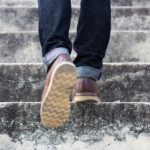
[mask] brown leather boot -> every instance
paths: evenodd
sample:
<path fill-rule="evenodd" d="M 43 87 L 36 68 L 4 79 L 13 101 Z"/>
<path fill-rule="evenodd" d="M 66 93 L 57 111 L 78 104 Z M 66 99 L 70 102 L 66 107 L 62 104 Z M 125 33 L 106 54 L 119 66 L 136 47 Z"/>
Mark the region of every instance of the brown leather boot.
<path fill-rule="evenodd" d="M 47 75 L 46 82 L 43 93 L 42 97 L 42 101 L 40 113 L 42 125 L 45 127 L 57 127 L 61 125 L 68 119 L 70 112 L 70 101 L 69 97 L 71 89 L 76 78 L 76 70 L 75 66 L 72 62 L 70 58 L 70 56 L 65 54 L 66 55 L 61 55 L 57 57 L 57 58 L 52 65 Z"/>
<path fill-rule="evenodd" d="M 97 86 L 96 81 L 93 80 L 89 78 L 78 78 L 75 82 L 73 89 L 72 96 L 72 101 L 75 102 L 100 102 L 100 94 Z"/>

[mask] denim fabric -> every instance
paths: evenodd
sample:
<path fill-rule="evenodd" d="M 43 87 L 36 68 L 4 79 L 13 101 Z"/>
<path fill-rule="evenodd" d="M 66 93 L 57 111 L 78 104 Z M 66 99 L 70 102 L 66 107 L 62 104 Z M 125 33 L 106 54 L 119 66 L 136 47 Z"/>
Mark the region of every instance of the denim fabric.
<path fill-rule="evenodd" d="M 85 67 L 94 68 L 100 72 L 102 66 L 110 36 L 111 22 L 111 15 L 110 0 L 81 0 L 81 5 L 80 14 L 78 22 L 77 32 L 75 40 L 73 44 L 73 47 L 77 54 L 77 56 L 74 61 L 75 65 L 78 67 Z M 71 0 L 38 0 L 39 8 L 39 33 L 40 41 L 42 48 L 42 52 L 43 58 L 45 61 L 45 56 L 55 49 L 60 47 L 68 50 L 70 55 L 72 48 L 72 43 L 69 38 L 69 32 L 71 17 Z M 48 65 L 53 61 L 49 60 Z"/>
<path fill-rule="evenodd" d="M 42 53 L 43 57 L 52 50 L 59 47 L 62 47 L 67 48 L 71 53 L 72 45 L 70 39 L 68 38 L 69 34 L 70 23 L 71 17 L 71 5 L 70 0 L 38 0 L 39 8 L 39 33 L 40 41 L 42 48 Z"/>
<path fill-rule="evenodd" d="M 46 73 L 48 70 L 48 66 L 50 66 L 58 56 L 64 54 L 68 54 L 69 55 L 68 49 L 62 47 L 56 48 L 49 52 L 43 57 L 43 62 Z"/>
<path fill-rule="evenodd" d="M 101 75 L 101 70 L 88 66 L 80 66 L 82 67 L 77 67 L 77 78 L 85 77 L 94 79 L 96 81 L 100 79 Z"/>

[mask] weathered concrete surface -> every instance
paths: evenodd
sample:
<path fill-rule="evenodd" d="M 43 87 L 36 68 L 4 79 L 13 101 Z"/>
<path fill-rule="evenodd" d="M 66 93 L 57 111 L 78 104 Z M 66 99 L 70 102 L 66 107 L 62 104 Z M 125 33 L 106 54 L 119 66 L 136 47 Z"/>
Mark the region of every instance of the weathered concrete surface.
<path fill-rule="evenodd" d="M 150 89 L 149 91 L 150 83 L 150 63 L 144 64 L 130 64 L 126 63 L 128 64 L 105 64 L 104 66 L 102 79 L 98 83 L 101 93 L 101 98 L 103 102 L 112 102 L 116 101 L 127 102 L 150 102 Z M 10 102 L 14 101 L 17 102 L 21 101 L 28 102 L 38 102 L 42 99 L 41 98 L 42 93 L 44 84 L 45 76 L 44 70 L 41 64 L 26 64 L 22 65 L 12 64 L 1 64 L 0 67 L 0 102 Z"/>
<path fill-rule="evenodd" d="M 0 0 L 0 6 L 26 6 L 24 7 L 31 6 L 29 7 L 33 6 L 37 6 L 37 0 Z"/>
<path fill-rule="evenodd" d="M 43 67 L 40 66 L 42 65 L 28 65 L 30 64 L 22 65 L 15 65 L 9 64 L 11 65 L 1 64 L 0 75 L 0 100 L 1 102 L 16 101 L 40 101 L 41 99 L 42 90 L 43 90 L 45 76 Z"/>
<path fill-rule="evenodd" d="M 6 133 L 10 135 L 13 139 L 17 138 L 22 134 L 26 135 L 28 139 L 33 140 L 32 138 L 37 139 L 45 133 L 49 132 L 49 136 L 47 137 L 50 143 L 48 144 L 59 144 L 65 141 L 70 138 L 69 135 L 73 135 L 74 139 L 72 141 L 78 140 L 92 143 L 101 140 L 104 135 L 111 135 L 115 137 L 120 140 L 124 140 L 123 139 L 127 133 L 133 133 L 137 135 L 141 133 L 150 133 L 150 103 L 104 103 L 99 105 L 91 104 L 72 104 L 72 109 L 71 113 L 70 118 L 67 123 L 61 127 L 56 129 L 50 129 L 48 130 L 41 127 L 40 120 L 39 112 L 40 104 L 30 103 L 23 104 L 23 103 L 6 104 L 0 103 L 0 133 L 4 134 Z M 40 132 L 34 138 L 33 134 L 37 132 Z M 68 133 L 68 137 L 65 137 Z M 32 133 L 32 137 L 31 138 L 31 133 Z"/>
<path fill-rule="evenodd" d="M 0 61 L 1 63 L 14 62 L 42 62 L 42 54 L 41 47 L 40 47 L 38 34 L 35 31 L 34 33 L 30 32 L 25 32 L 20 33 L 19 32 L 15 33 L 1 33 L 0 36 Z"/>
<path fill-rule="evenodd" d="M 13 31 L 37 31 L 38 29 L 38 15 L 37 8 L 35 7 L 1 7 L 0 10 L 0 31 L 4 31 L 8 32 Z M 112 8 L 112 30 L 150 30 L 150 25 L 149 27 L 150 21 L 150 7 L 148 8 L 123 8 L 118 7 L 116 8 Z M 79 9 L 78 7 L 74 7 L 72 13 L 71 30 L 76 30 L 77 23 L 79 14 Z"/>
<path fill-rule="evenodd" d="M 19 7 L 14 8 L 16 7 L 11 8 L 7 7 L 4 7 L 0 8 L 0 31 L 23 31 L 21 30 L 25 31 L 30 30 L 28 31 L 36 30 L 37 32 L 38 26 L 38 13 L 36 8 L 21 7 L 17 8 Z"/>
<path fill-rule="evenodd" d="M 112 30 L 150 30 L 149 23 L 150 25 L 150 8 L 122 8 L 116 7 L 118 8 L 114 8 L 114 10 L 112 12 Z"/>
<path fill-rule="evenodd" d="M 149 62 L 150 60 L 150 50 L 149 52 L 150 44 L 150 32 L 146 31 L 147 32 L 134 32 L 131 31 L 127 32 L 112 32 L 105 59 L 104 61 L 107 62 Z"/>
<path fill-rule="evenodd" d="M 150 30 L 150 25 L 149 27 L 150 21 L 150 7 L 112 7 L 111 17 L 112 19 L 112 30 Z M 77 7 L 73 9 L 73 16 L 72 20 L 71 29 L 75 30 L 76 29 L 79 13 L 79 8 Z"/>
<path fill-rule="evenodd" d="M 148 62 L 150 61 L 150 32 L 132 32 L 128 31 L 130 32 L 112 32 L 108 49 L 106 56 L 104 61 L 107 62 Z M 38 34 L 37 32 L 14 32 L 10 33 L 0 33 L 0 63 L 9 63 L 20 62 L 24 63 L 35 62 L 42 62 L 42 56 L 41 47 L 39 43 L 39 39 Z M 73 41 L 75 37 L 75 32 L 71 32 L 70 35 L 71 40 Z M 75 53 L 73 53 L 72 57 L 75 57 Z"/>
<path fill-rule="evenodd" d="M 103 71 L 103 75 L 102 80 L 98 82 L 98 84 L 100 87 L 102 95 L 102 100 L 111 102 L 112 101 L 122 101 L 129 102 L 135 101 L 148 102 L 150 99 L 150 88 L 149 90 L 150 84 L 150 65 L 142 64 L 143 63 L 135 64 L 130 64 L 126 63 L 128 64 L 115 64 L 113 65 L 109 64 L 105 65 Z"/>
<path fill-rule="evenodd" d="M 111 4 L 114 6 L 150 6 L 150 1 L 148 0 L 111 0 Z M 81 0 L 72 0 L 73 4 L 78 5 L 79 5 Z"/>
<path fill-rule="evenodd" d="M 149 5 L 150 7 L 150 1 L 148 0 L 111 0 L 112 5 L 117 6 L 147 6 Z M 20 6 L 33 6 L 37 5 L 37 1 L 35 0 L 0 0 L 0 5 L 11 6 L 17 6 L 15 5 Z M 73 5 L 77 5 L 79 6 L 81 0 L 71 0 L 71 1 Z"/>

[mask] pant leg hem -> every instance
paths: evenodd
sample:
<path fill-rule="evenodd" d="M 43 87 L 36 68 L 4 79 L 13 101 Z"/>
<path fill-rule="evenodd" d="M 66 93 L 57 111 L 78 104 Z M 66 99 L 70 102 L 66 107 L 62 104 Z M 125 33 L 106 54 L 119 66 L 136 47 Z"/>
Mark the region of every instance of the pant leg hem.
<path fill-rule="evenodd" d="M 44 68 L 47 73 L 48 69 L 48 66 L 52 64 L 55 59 L 60 55 L 64 54 L 68 54 L 69 56 L 69 52 L 67 48 L 61 47 L 57 47 L 59 48 L 56 48 L 52 50 L 43 57 L 43 62 Z"/>
<path fill-rule="evenodd" d="M 81 67 L 77 67 L 77 75 L 78 79 L 80 77 L 86 77 L 91 78 L 97 81 L 98 80 L 101 78 L 101 74 L 102 74 L 101 70 L 97 69 L 93 67 L 87 66 L 79 66 Z"/>

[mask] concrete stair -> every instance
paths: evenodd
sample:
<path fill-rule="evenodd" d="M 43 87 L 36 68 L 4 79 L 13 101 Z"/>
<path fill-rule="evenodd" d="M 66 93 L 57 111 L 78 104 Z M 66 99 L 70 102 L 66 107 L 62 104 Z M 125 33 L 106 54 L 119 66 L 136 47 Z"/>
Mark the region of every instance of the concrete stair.
<path fill-rule="evenodd" d="M 6 7 L 2 6 L 4 7 L 0 7 L 0 31 L 2 32 L 6 31 L 4 32 L 23 31 L 37 31 L 38 27 L 38 16 L 37 7 L 22 7 L 24 6 L 18 7 Z M 149 23 L 150 25 L 150 6 L 148 7 L 122 7 L 114 7 L 113 5 L 112 10 L 112 29 L 115 30 L 149 30 L 150 28 Z M 73 6 L 72 15 L 71 31 L 76 29 L 79 13 L 80 7 L 76 6 Z"/>
<path fill-rule="evenodd" d="M 105 102 L 150 102 L 150 89 L 149 91 L 150 83 L 150 63 L 116 63 L 117 64 L 113 63 L 109 64 L 105 64 L 103 70 L 103 75 L 102 79 L 98 82 L 98 84 L 100 88 L 102 101 Z M 36 63 L 28 64 L 17 64 L 13 63 L 15 64 L 1 64 L 0 67 L 0 102 L 40 102 L 41 98 L 41 94 L 44 86 L 45 74 L 42 64 L 34 64 Z"/>
<path fill-rule="evenodd" d="M 108 48 L 107 54 L 105 59 L 104 62 L 141 62 L 149 62 L 150 60 L 150 30 L 148 31 L 133 31 L 127 30 L 125 31 L 112 31 L 110 42 Z M 5 32 L 0 34 L 0 63 L 12 63 L 16 62 L 27 63 L 38 62 L 42 62 L 41 52 L 41 48 L 39 42 L 38 34 L 37 31 L 19 31 L 15 32 Z M 74 40 L 76 33 L 73 31 L 70 32 L 70 37 L 72 41 Z M 74 58 L 76 55 L 74 51 L 73 50 L 72 57 Z"/>
<path fill-rule="evenodd" d="M 39 111 L 40 107 L 40 103 L 35 103 L 0 103 L 0 119 L 1 121 L 0 132 L 9 134 L 12 138 L 19 138 L 20 134 L 25 134 L 26 138 L 34 140 L 33 135 L 36 132 L 40 131 L 37 136 L 40 137 L 43 133 L 41 132 L 48 132 L 49 134 L 48 138 L 50 143 L 48 144 L 58 144 L 63 143 L 64 138 L 62 137 L 66 134 L 69 133 L 73 134 L 73 141 L 79 139 L 84 142 L 91 142 L 98 141 L 102 139 L 104 135 L 108 134 L 114 136 L 118 140 L 124 140 L 125 134 L 130 133 L 139 135 L 142 132 L 150 132 L 150 104 L 148 103 L 103 103 L 99 105 L 91 104 L 72 104 L 72 111 L 70 115 L 70 119 L 66 122 L 64 126 L 56 129 L 45 129 L 41 127 L 40 120 Z M 126 132 L 122 133 L 120 131 L 127 127 Z M 69 137 L 66 137 L 67 141 Z"/>
<path fill-rule="evenodd" d="M 101 80 L 97 82 L 101 92 L 102 104 L 71 104 L 72 109 L 70 118 L 63 127 L 55 129 L 45 129 L 41 127 L 39 113 L 40 101 L 46 75 L 42 66 L 41 49 L 39 43 L 37 30 L 38 26 L 37 7 L 37 2 L 34 0 L 0 0 L 0 134 L 7 134 L 15 140 L 23 141 L 25 139 L 39 143 L 41 142 L 40 137 L 47 136 L 47 142 L 52 146 L 51 150 L 58 150 L 54 146 L 68 141 L 73 143 L 77 141 L 85 142 L 91 144 L 102 140 L 106 134 L 112 136 L 117 140 L 121 141 L 126 139 L 126 134 L 132 134 L 138 137 L 142 133 L 150 133 L 150 62 L 150 26 L 150 0 L 112 0 L 112 32 L 107 54 L 104 61 L 103 76 Z M 79 14 L 79 0 L 72 0 L 73 14 L 70 35 L 71 40 L 73 41 L 75 37 L 75 33 L 77 22 L 77 18 Z M 72 54 L 72 59 L 76 55 L 74 51 Z"/>
<path fill-rule="evenodd" d="M 149 35 L 150 27 L 149 28 L 150 20 L 150 6 L 144 7 L 120 7 L 116 7 L 112 6 L 112 33 L 110 42 L 108 48 L 107 54 L 104 62 L 131 62 L 133 61 L 138 62 L 140 61 L 145 62 L 150 62 L 150 50 L 149 52 L 150 44 L 150 39 Z M 37 31 L 38 25 L 37 8 L 36 6 L 32 7 L 27 7 L 23 6 L 19 7 L 18 5 L 11 7 L 1 6 L 0 9 L 0 63 L 9 63 L 20 62 L 24 63 L 31 62 L 29 63 L 36 62 L 42 62 L 41 53 L 41 49 L 40 45 Z M 73 12 L 72 23 L 70 32 L 70 36 L 73 42 L 75 36 L 76 28 L 77 24 L 77 20 L 79 13 L 79 6 L 73 6 Z M 76 54 L 73 52 L 72 56 L 75 57 Z"/>
<path fill-rule="evenodd" d="M 139 0 L 123 0 L 125 1 L 119 0 L 112 0 L 111 2 L 113 6 L 142 6 L 144 7 L 150 5 L 150 4 L 149 0 L 141 0 L 143 1 Z M 4 6 L 17 6 L 15 5 L 20 6 L 36 6 L 37 4 L 37 0 L 0 0 L 0 4 Z M 80 0 L 71 0 L 73 5 L 75 5 L 79 6 L 80 2 Z"/>

